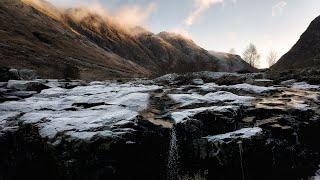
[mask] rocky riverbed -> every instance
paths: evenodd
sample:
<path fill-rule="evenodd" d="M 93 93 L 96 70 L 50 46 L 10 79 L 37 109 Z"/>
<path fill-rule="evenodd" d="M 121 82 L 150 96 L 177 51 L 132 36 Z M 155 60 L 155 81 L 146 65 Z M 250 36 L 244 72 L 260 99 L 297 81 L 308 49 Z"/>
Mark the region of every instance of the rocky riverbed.
<path fill-rule="evenodd" d="M 320 143 L 319 94 L 320 86 L 310 84 L 292 79 L 286 79 L 280 82 L 266 79 L 264 74 L 246 74 L 202 72 L 183 75 L 171 74 L 151 80 L 137 79 L 125 82 L 108 81 L 87 83 L 80 81 L 48 80 L 43 79 L 29 80 L 12 80 L 0 83 L 0 179 L 144 179 L 233 179 L 316 179 L 320 161 Z"/>

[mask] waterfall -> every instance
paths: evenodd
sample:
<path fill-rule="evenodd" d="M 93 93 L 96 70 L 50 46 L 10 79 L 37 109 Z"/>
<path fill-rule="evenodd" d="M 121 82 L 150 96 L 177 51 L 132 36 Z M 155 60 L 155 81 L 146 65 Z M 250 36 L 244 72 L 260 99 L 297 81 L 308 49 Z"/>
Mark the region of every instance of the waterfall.
<path fill-rule="evenodd" d="M 174 126 L 173 127 L 171 130 L 171 136 L 169 150 L 168 158 L 167 171 L 167 179 L 170 180 L 178 180 L 178 163 L 177 165 L 178 157 L 177 140 L 176 134 L 176 130 Z"/>
<path fill-rule="evenodd" d="M 242 174 L 242 180 L 245 180 L 244 166 L 243 163 L 243 155 L 242 157 L 243 153 L 242 141 L 239 141 L 238 143 L 239 151 L 240 159 L 240 163 Z"/>
<path fill-rule="evenodd" d="M 296 145 L 299 145 L 300 143 L 298 134 L 296 132 L 292 134 L 295 136 L 295 141 Z"/>

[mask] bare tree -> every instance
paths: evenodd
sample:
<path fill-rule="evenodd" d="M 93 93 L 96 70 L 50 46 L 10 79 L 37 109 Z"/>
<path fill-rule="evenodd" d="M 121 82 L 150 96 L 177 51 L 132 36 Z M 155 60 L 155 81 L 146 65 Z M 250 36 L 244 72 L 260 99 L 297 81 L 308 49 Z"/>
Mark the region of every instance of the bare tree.
<path fill-rule="evenodd" d="M 233 48 L 232 47 L 229 51 L 230 54 L 236 54 L 236 50 Z"/>
<path fill-rule="evenodd" d="M 254 44 L 250 43 L 250 44 L 244 52 L 243 54 L 243 58 L 247 63 L 253 67 L 257 67 L 258 63 L 258 62 L 260 59 L 260 55 L 257 50 L 256 46 Z"/>
<path fill-rule="evenodd" d="M 268 52 L 267 60 L 269 67 L 273 66 L 277 61 L 278 57 L 278 55 L 276 51 L 274 50 L 270 50 L 269 54 Z"/>

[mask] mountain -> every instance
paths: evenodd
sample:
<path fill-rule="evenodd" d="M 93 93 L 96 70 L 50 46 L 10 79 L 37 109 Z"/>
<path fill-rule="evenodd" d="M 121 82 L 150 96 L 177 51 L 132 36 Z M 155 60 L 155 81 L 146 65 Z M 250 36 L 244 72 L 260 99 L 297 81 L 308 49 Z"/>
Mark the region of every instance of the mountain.
<path fill-rule="evenodd" d="M 272 67 L 273 70 L 281 70 L 296 69 L 310 67 L 320 66 L 320 16 L 313 20 L 312 22 L 305 32 L 302 35 L 298 41 L 292 48 L 290 51 L 280 58 L 280 60 L 273 66 Z"/>
<path fill-rule="evenodd" d="M 213 71 L 232 71 L 242 69 L 240 68 L 228 68 L 228 64 L 221 63 L 221 59 L 211 54 L 206 50 L 196 45 L 193 41 L 178 34 L 165 32 L 155 34 L 146 30 L 141 27 L 133 27 L 127 28 L 115 22 L 110 18 L 93 12 L 84 7 L 61 10 L 56 8 L 49 3 L 43 0 L 2 0 L 0 3 L 0 61 L 1 65 L 13 68 L 26 68 L 36 70 L 39 75 L 46 78 L 78 78 L 86 80 L 92 80 L 109 78 L 140 77 L 144 77 L 160 75 L 173 72 L 184 72 L 208 70 Z M 238 58 L 231 58 L 231 61 L 238 61 Z"/>
<path fill-rule="evenodd" d="M 6 66 L 16 68 L 28 68 L 36 70 L 41 76 L 49 78 L 64 78 L 66 71 L 76 69 L 79 73 L 80 78 L 85 79 L 102 79 L 108 77 L 121 77 L 144 76 L 148 75 L 149 71 L 133 62 L 122 57 L 114 53 L 106 51 L 89 40 L 84 36 L 67 27 L 66 25 L 33 7 L 19 0 L 2 0 L 0 3 L 0 64 Z"/>
<path fill-rule="evenodd" d="M 191 40 L 185 38 L 180 35 L 173 33 L 163 32 L 156 34 L 150 32 L 140 27 L 135 27 L 133 31 L 136 33 L 131 33 L 132 30 L 124 29 L 110 20 L 104 18 L 97 14 L 94 14 L 83 8 L 77 8 L 73 9 L 68 9 L 63 15 L 63 21 L 76 31 L 85 36 L 104 50 L 113 52 L 127 59 L 129 59 L 156 74 L 161 74 L 173 72 L 184 72 L 204 70 L 217 70 L 216 63 L 219 60 L 212 56 L 205 50 L 198 46 Z M 78 18 L 78 14 L 81 14 L 81 18 Z"/>
<path fill-rule="evenodd" d="M 242 71 L 247 72 L 245 71 L 251 72 L 255 72 L 256 70 L 255 68 L 251 66 L 241 58 L 241 56 L 233 54 L 220 52 L 210 51 L 210 54 L 215 57 L 219 60 L 218 63 L 219 71 L 232 72 L 240 72 Z"/>

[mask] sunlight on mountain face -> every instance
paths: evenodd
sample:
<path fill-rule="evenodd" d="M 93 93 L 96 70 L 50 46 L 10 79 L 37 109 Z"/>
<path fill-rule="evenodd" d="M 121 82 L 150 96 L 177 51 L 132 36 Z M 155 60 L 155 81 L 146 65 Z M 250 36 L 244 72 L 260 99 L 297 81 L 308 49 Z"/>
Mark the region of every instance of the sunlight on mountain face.
<path fill-rule="evenodd" d="M 19 179 L 50 180 L 64 179 L 99 180 L 111 179 L 120 180 L 204 180 L 219 179 L 223 180 L 268 179 L 319 179 L 320 173 L 320 50 L 320 16 L 311 20 L 320 4 L 318 0 L 301 1 L 287 0 L 275 1 L 211 0 L 160 0 L 130 0 L 50 0 L 0 0 L 0 180 L 15 180 Z M 293 42 L 297 42 L 288 52 L 288 48 Z M 297 8 L 299 16 L 294 15 Z M 311 23 L 307 28 L 300 29 Z"/>

